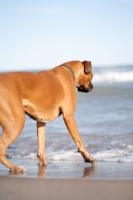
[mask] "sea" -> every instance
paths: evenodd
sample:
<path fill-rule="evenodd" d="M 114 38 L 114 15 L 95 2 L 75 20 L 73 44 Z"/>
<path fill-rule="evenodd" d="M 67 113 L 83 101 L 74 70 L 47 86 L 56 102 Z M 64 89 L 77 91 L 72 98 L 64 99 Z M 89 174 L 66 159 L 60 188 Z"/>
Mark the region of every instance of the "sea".
<path fill-rule="evenodd" d="M 93 78 L 92 82 L 94 87 L 90 93 L 83 93 L 77 92 L 77 104 L 75 114 L 75 119 L 77 123 L 78 129 L 84 144 L 89 153 L 97 160 L 97 162 L 133 163 L 133 66 L 128 66 L 124 66 L 110 67 L 98 67 L 93 69 Z M 77 163 L 83 162 L 82 156 L 77 152 L 77 148 L 66 127 L 63 120 L 62 115 L 59 118 L 51 122 L 46 124 L 46 131 L 45 135 L 46 139 L 46 156 L 48 163 L 58 162 L 63 161 L 69 161 Z M 25 126 L 21 134 L 15 142 L 9 146 L 6 152 L 7 158 L 12 159 L 18 159 L 33 160 L 37 160 L 37 139 L 36 122 L 27 116 L 26 119 Z M 0 134 L 2 133 L 2 129 L 0 129 Z"/>

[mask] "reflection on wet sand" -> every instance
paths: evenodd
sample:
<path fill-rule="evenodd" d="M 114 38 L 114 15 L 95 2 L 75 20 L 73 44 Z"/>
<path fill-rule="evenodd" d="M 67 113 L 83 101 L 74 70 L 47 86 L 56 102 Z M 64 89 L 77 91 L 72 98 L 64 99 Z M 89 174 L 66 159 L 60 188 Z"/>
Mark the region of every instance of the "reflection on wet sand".
<path fill-rule="evenodd" d="M 10 172 L 6 175 L 13 175 L 14 177 L 14 175 L 18 176 L 22 176 L 26 175 L 27 172 L 25 171 L 21 172 L 23 171 L 19 172 L 14 172 L 16 171 L 12 172 L 14 171 L 8 171 Z"/>
<path fill-rule="evenodd" d="M 94 175 L 96 170 L 95 166 L 93 165 L 90 167 L 86 167 L 84 168 L 84 172 L 82 178 L 88 178 Z"/>
<path fill-rule="evenodd" d="M 38 173 L 37 177 L 42 178 L 44 178 L 46 175 L 46 166 L 39 166 L 38 169 Z"/>
<path fill-rule="evenodd" d="M 19 176 L 20 178 L 20 176 L 23 177 L 21 176 L 26 177 L 24 176 L 29 177 L 33 177 L 43 178 L 47 177 L 48 179 L 47 171 L 48 173 L 47 167 L 45 166 L 38 166 L 38 170 L 34 171 L 34 177 L 33 174 L 31 176 L 31 173 L 29 171 L 25 172 L 10 172 L 4 175 L 15 176 Z M 82 168 L 83 172 L 82 175 L 77 176 L 77 172 L 75 178 L 87 178 L 92 177 L 95 173 L 95 166 L 93 165 L 94 166 L 86 167 L 83 169 Z M 68 171 L 64 171 L 62 175 L 62 176 L 59 177 L 61 178 L 67 178 L 67 175 Z M 55 173 L 55 177 L 58 178 L 58 176 L 56 172 Z M 75 171 L 72 172 L 75 173 Z M 59 175 L 59 170 L 58 173 Z M 53 176 L 54 178 L 54 175 Z"/>

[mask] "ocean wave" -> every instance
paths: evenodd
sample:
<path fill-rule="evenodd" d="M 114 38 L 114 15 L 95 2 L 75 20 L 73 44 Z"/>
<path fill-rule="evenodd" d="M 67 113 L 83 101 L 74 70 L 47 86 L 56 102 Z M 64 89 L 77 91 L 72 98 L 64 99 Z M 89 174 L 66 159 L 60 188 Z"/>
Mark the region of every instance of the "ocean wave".
<path fill-rule="evenodd" d="M 131 144 L 129 149 L 127 146 L 127 149 L 123 150 L 116 149 L 112 150 L 108 150 L 100 151 L 94 154 L 90 154 L 99 162 L 112 162 L 129 163 L 133 163 L 133 147 Z M 80 153 L 77 152 L 77 150 L 71 150 L 67 151 L 61 151 L 48 153 L 47 156 L 46 155 L 48 161 L 72 161 L 83 162 L 83 159 Z M 27 156 L 24 157 L 27 159 L 37 159 L 36 154 L 34 153 L 32 153 Z"/>
<path fill-rule="evenodd" d="M 104 145 L 102 141 L 103 136 L 97 136 L 97 137 L 94 135 L 90 136 L 90 141 L 91 147 L 86 144 L 84 145 L 89 147 L 87 149 L 91 154 L 98 162 L 114 162 L 129 163 L 133 163 L 133 146 L 132 133 L 119 136 L 121 135 L 116 135 L 114 141 L 114 136 L 111 137 L 111 135 L 104 137 Z M 65 140 L 63 143 L 63 141 L 61 136 L 60 134 L 59 140 L 54 141 L 54 147 L 52 142 L 52 145 L 51 142 L 51 136 L 49 142 L 47 139 L 46 157 L 48 161 L 48 163 L 55 161 L 61 161 L 80 162 L 84 162 L 82 157 L 80 153 L 78 153 L 76 149 L 74 143 L 73 145 L 62 135 Z M 26 138 L 18 140 L 18 144 L 16 145 L 12 145 L 8 148 L 6 152 L 6 156 L 11 159 L 15 159 L 17 158 L 21 159 L 26 159 L 37 160 L 38 158 L 37 159 L 36 139 L 34 139 L 30 142 L 29 143 L 29 138 L 28 136 L 26 140 Z M 66 147 L 64 144 L 62 149 L 61 143 L 65 144 L 66 141 L 67 145 Z M 22 148 L 24 147 L 24 141 L 26 142 L 26 148 Z M 84 135 L 84 140 L 87 141 L 88 135 L 86 138 Z M 99 151 L 96 150 L 99 149 Z M 52 137 L 53 139 L 53 134 Z"/>
<path fill-rule="evenodd" d="M 116 71 L 109 71 L 111 72 L 106 72 L 100 73 L 102 72 L 96 73 L 94 73 L 93 82 L 97 83 L 106 82 L 132 82 L 133 80 L 133 71 L 120 71 L 122 72 Z"/>
<path fill-rule="evenodd" d="M 96 158 L 97 161 L 102 162 L 114 162 L 129 163 L 133 163 L 133 153 L 129 153 L 131 152 L 127 150 L 120 150 L 114 149 L 116 150 L 108 150 L 97 152 L 99 153 L 92 154 L 93 157 Z M 71 151 L 64 152 L 52 153 L 49 155 L 47 157 L 48 160 L 61 161 L 61 160 L 66 161 L 71 161 L 75 160 L 76 161 L 80 161 L 82 162 L 83 160 L 80 154 L 81 153 L 79 153 L 75 150 L 69 150 Z"/>

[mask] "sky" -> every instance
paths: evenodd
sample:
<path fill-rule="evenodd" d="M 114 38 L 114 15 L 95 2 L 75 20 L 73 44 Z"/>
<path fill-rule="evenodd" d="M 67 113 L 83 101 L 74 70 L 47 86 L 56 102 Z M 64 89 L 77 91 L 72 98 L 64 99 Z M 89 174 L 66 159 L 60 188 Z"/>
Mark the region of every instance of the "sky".
<path fill-rule="evenodd" d="M 78 60 L 82 61 L 86 60 L 90 60 L 94 66 L 104 66 L 129 65 L 133 65 L 133 0 L 46 0 L 0 0 L 0 71 L 37 70 L 50 68 L 71 60 Z"/>

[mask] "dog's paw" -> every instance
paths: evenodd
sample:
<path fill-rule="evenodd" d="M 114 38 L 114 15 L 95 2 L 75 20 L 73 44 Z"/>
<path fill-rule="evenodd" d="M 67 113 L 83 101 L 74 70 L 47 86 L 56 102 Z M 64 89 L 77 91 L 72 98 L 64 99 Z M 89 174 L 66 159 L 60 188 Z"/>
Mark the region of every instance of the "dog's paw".
<path fill-rule="evenodd" d="M 91 156 L 90 155 L 88 152 L 79 150 L 85 162 L 90 163 L 93 165 L 97 162 L 96 159 Z"/>
<path fill-rule="evenodd" d="M 38 159 L 39 157 L 39 161 L 38 165 L 41 166 L 47 166 L 48 164 L 46 159 L 44 155 L 45 154 L 37 154 Z"/>
<path fill-rule="evenodd" d="M 48 164 L 46 160 L 44 161 L 39 161 L 38 165 L 41 166 L 47 166 Z"/>
<path fill-rule="evenodd" d="M 26 169 L 24 167 L 20 166 L 15 166 L 12 168 L 10 168 L 10 172 L 13 173 L 22 173 L 26 172 Z"/>
<path fill-rule="evenodd" d="M 89 158 L 84 158 L 84 160 L 85 162 L 90 163 L 93 165 L 97 162 L 95 158 L 94 160 L 94 158 L 90 156 Z"/>

